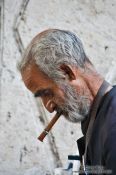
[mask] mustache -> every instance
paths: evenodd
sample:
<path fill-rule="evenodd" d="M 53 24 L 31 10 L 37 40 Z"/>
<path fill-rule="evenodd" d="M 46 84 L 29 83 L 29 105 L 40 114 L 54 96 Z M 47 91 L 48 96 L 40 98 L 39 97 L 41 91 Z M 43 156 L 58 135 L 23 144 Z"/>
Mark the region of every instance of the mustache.
<path fill-rule="evenodd" d="M 64 114 L 64 110 L 61 108 L 63 107 L 57 106 L 54 108 L 54 112 L 55 111 L 58 113 L 62 113 L 62 116 Z"/>

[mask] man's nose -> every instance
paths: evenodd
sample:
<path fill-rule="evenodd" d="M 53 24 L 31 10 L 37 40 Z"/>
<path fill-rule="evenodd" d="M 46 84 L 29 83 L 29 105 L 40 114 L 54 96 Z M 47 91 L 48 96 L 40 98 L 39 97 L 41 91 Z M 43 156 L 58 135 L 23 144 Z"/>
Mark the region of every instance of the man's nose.
<path fill-rule="evenodd" d="M 47 100 L 49 101 L 43 102 L 45 107 L 50 113 L 54 112 L 55 108 L 56 108 L 56 104 L 51 100 Z"/>

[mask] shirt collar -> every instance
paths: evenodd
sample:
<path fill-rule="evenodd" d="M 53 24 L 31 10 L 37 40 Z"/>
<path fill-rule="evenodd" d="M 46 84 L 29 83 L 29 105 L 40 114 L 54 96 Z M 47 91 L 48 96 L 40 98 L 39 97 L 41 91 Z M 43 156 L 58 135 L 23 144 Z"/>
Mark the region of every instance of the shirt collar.
<path fill-rule="evenodd" d="M 109 83 L 104 80 L 97 93 L 97 94 L 94 99 L 89 113 L 85 120 L 84 119 L 81 123 L 81 127 L 83 135 L 87 135 L 86 134 L 88 127 L 91 117 L 92 111 L 97 107 L 95 106 L 100 106 L 100 104 L 104 96 L 102 97 L 100 101 L 98 100 L 102 90 L 103 90 L 103 86 L 105 82 L 106 83 L 110 85 Z"/>

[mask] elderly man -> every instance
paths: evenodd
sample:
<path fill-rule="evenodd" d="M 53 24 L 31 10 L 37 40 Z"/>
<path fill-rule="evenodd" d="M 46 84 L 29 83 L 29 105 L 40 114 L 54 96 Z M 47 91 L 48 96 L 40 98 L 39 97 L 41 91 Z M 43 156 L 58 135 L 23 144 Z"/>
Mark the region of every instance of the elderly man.
<path fill-rule="evenodd" d="M 70 121 L 75 122 L 81 122 L 82 130 L 84 137 L 78 140 L 78 144 L 81 160 L 83 164 L 86 174 L 116 174 L 116 107 L 116 88 L 107 83 L 104 79 L 96 70 L 91 62 L 86 55 L 84 51 L 83 46 L 80 40 L 76 35 L 71 32 L 62 30 L 54 29 L 49 29 L 37 35 L 31 42 L 25 51 L 23 58 L 19 64 L 19 69 L 21 73 L 25 86 L 37 97 L 41 97 L 41 98 L 46 109 L 50 112 L 61 110 L 64 117 Z"/>

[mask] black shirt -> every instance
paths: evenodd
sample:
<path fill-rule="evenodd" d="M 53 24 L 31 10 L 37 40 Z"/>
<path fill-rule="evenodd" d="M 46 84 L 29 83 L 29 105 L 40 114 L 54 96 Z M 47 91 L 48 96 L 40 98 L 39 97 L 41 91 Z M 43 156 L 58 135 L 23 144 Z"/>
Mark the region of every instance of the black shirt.
<path fill-rule="evenodd" d="M 97 111 L 96 119 L 95 119 L 94 123 L 91 137 L 88 145 L 87 154 L 86 166 L 88 166 L 91 170 L 95 169 L 96 173 L 90 173 L 93 174 L 109 174 L 116 175 L 116 87 L 113 87 L 109 92 L 104 95 Z M 89 116 L 83 123 L 82 121 L 82 131 L 84 135 L 85 136 L 77 141 L 78 143 L 79 150 L 81 157 L 84 153 L 85 145 L 85 137 L 87 130 L 88 124 L 90 120 Z M 92 169 L 89 167 L 93 167 L 93 169 Z M 102 171 L 102 173 L 99 172 Z"/>

